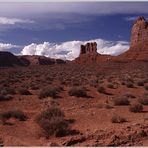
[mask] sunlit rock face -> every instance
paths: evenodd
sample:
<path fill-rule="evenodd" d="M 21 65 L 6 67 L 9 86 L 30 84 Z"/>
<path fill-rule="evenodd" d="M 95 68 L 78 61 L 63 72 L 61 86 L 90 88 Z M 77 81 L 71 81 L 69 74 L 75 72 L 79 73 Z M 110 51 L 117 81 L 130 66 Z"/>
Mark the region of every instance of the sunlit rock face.
<path fill-rule="evenodd" d="M 148 43 L 148 23 L 144 17 L 138 17 L 138 18 L 135 22 L 132 28 L 131 35 L 131 47 L 137 46 L 139 44 L 144 43 L 142 44 Z"/>

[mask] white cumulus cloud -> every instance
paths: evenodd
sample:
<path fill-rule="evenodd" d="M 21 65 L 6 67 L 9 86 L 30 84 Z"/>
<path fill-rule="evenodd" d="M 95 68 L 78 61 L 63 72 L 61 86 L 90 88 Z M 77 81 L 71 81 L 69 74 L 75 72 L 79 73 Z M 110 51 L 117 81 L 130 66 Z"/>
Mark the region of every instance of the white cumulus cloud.
<path fill-rule="evenodd" d="M 32 20 L 24 19 L 12 18 L 4 17 L 0 17 L 0 24 L 3 25 L 13 25 L 17 23 L 34 23 L 34 21 Z"/>
<path fill-rule="evenodd" d="M 0 51 L 4 51 L 12 48 L 19 48 L 21 46 L 11 44 L 9 43 L 0 43 Z"/>
<path fill-rule="evenodd" d="M 24 47 L 21 52 L 22 55 L 41 55 L 53 58 L 59 58 L 63 59 L 72 60 L 78 57 L 80 52 L 80 46 L 81 44 L 85 44 L 88 42 L 97 42 L 97 52 L 101 54 L 115 55 L 114 56 L 121 54 L 128 50 L 129 46 L 129 43 L 124 41 L 116 41 L 118 42 L 104 40 L 102 39 L 93 39 L 95 40 L 83 41 L 69 41 L 58 44 L 46 42 L 42 43 L 44 44 L 39 44 L 33 43 Z"/>

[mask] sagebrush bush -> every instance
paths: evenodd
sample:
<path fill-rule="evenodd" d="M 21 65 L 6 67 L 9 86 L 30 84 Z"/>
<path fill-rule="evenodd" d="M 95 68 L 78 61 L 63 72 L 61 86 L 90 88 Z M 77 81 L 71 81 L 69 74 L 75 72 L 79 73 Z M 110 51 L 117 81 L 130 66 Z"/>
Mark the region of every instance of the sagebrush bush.
<path fill-rule="evenodd" d="M 105 95 L 106 92 L 104 87 L 103 86 L 99 86 L 97 90 L 99 93 L 104 93 Z"/>
<path fill-rule="evenodd" d="M 148 97 L 147 99 L 144 95 L 143 98 L 139 98 L 138 101 L 140 103 L 144 105 L 148 105 Z"/>
<path fill-rule="evenodd" d="M 10 118 L 15 118 L 19 120 L 20 121 L 26 121 L 27 120 L 27 116 L 24 114 L 25 113 L 20 110 L 9 110 L 11 111 L 7 111 L 0 114 L 1 119 L 4 121 Z"/>
<path fill-rule="evenodd" d="M 112 116 L 111 121 L 113 123 L 120 123 L 127 122 L 127 120 L 123 117 L 120 116 L 116 114 Z"/>
<path fill-rule="evenodd" d="M 70 96 L 83 97 L 87 97 L 87 95 L 86 90 L 82 87 L 74 87 L 70 89 L 68 93 L 69 93 Z"/>
<path fill-rule="evenodd" d="M 144 86 L 144 81 L 138 81 L 137 84 L 139 86 Z"/>
<path fill-rule="evenodd" d="M 21 89 L 18 89 L 19 94 L 24 95 L 31 95 L 31 92 L 24 88 L 19 88 Z"/>
<path fill-rule="evenodd" d="M 115 98 L 113 99 L 114 105 L 120 106 L 125 105 L 129 105 L 130 103 L 130 102 L 127 97 L 122 96 L 124 97 Z"/>
<path fill-rule="evenodd" d="M 144 86 L 145 90 L 148 90 L 148 85 L 146 85 Z"/>
<path fill-rule="evenodd" d="M 135 103 L 131 105 L 130 104 L 129 111 L 137 113 L 138 112 L 142 112 L 143 111 L 143 107 L 142 104 L 138 103 Z"/>
<path fill-rule="evenodd" d="M 59 108 L 55 107 L 51 107 L 53 106 L 50 107 L 44 111 L 43 110 L 37 118 L 37 122 L 43 130 L 44 135 L 48 138 L 50 136 L 63 136 L 66 132 L 68 128 L 68 124 L 65 120 L 64 118 L 64 114 Z"/>
<path fill-rule="evenodd" d="M 114 89 L 114 85 L 111 83 L 110 83 L 106 86 L 109 88 Z"/>
<path fill-rule="evenodd" d="M 133 88 L 134 86 L 132 82 L 126 82 L 126 86 L 129 88 Z"/>
<path fill-rule="evenodd" d="M 0 94 L 4 95 L 8 95 L 8 94 L 12 95 L 16 94 L 15 89 L 14 88 L 6 87 L 0 91 Z"/>
<path fill-rule="evenodd" d="M 0 101 L 7 101 L 12 99 L 12 96 L 8 95 L 0 95 Z"/>
<path fill-rule="evenodd" d="M 60 87 L 49 88 L 45 88 L 40 91 L 39 98 L 41 99 L 49 97 L 56 98 L 59 92 L 61 92 L 63 89 L 63 87 L 58 86 Z"/>

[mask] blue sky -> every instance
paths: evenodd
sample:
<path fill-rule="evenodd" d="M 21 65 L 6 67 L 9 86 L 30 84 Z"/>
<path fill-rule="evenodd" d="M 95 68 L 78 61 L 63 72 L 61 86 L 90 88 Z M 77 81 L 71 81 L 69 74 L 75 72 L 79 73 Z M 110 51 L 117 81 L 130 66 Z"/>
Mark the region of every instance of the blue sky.
<path fill-rule="evenodd" d="M 130 33 L 133 22 L 138 16 L 143 16 L 148 17 L 148 2 L 72 2 L 61 2 L 50 2 L 48 3 L 0 3 L 0 50 L 7 50 L 13 52 L 17 54 L 35 54 L 47 56 L 57 58 L 65 58 L 71 60 L 78 56 L 79 52 L 79 48 L 80 44 L 86 43 L 88 41 L 97 41 L 98 45 L 98 52 L 102 54 L 110 54 L 117 55 L 124 52 L 128 50 L 130 38 Z"/>

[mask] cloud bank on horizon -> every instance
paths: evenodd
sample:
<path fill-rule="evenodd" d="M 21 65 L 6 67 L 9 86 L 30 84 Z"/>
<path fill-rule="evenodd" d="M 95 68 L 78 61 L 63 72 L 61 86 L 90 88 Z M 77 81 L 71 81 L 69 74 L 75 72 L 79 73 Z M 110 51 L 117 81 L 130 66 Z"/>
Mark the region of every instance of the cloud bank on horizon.
<path fill-rule="evenodd" d="M 97 52 L 101 54 L 104 54 L 116 56 L 123 53 L 128 50 L 129 46 L 129 43 L 124 41 L 119 41 L 115 42 L 111 41 L 107 41 L 102 39 L 94 39 L 96 40 L 82 41 L 72 41 L 64 42 L 60 44 L 56 44 L 47 42 L 45 42 L 42 44 L 37 44 L 33 43 L 29 45 L 24 47 L 21 52 L 22 55 L 40 55 L 49 57 L 54 58 L 58 58 L 66 60 L 73 60 L 79 56 L 80 50 L 80 45 L 85 44 L 88 42 L 96 42 L 97 44 Z"/>

